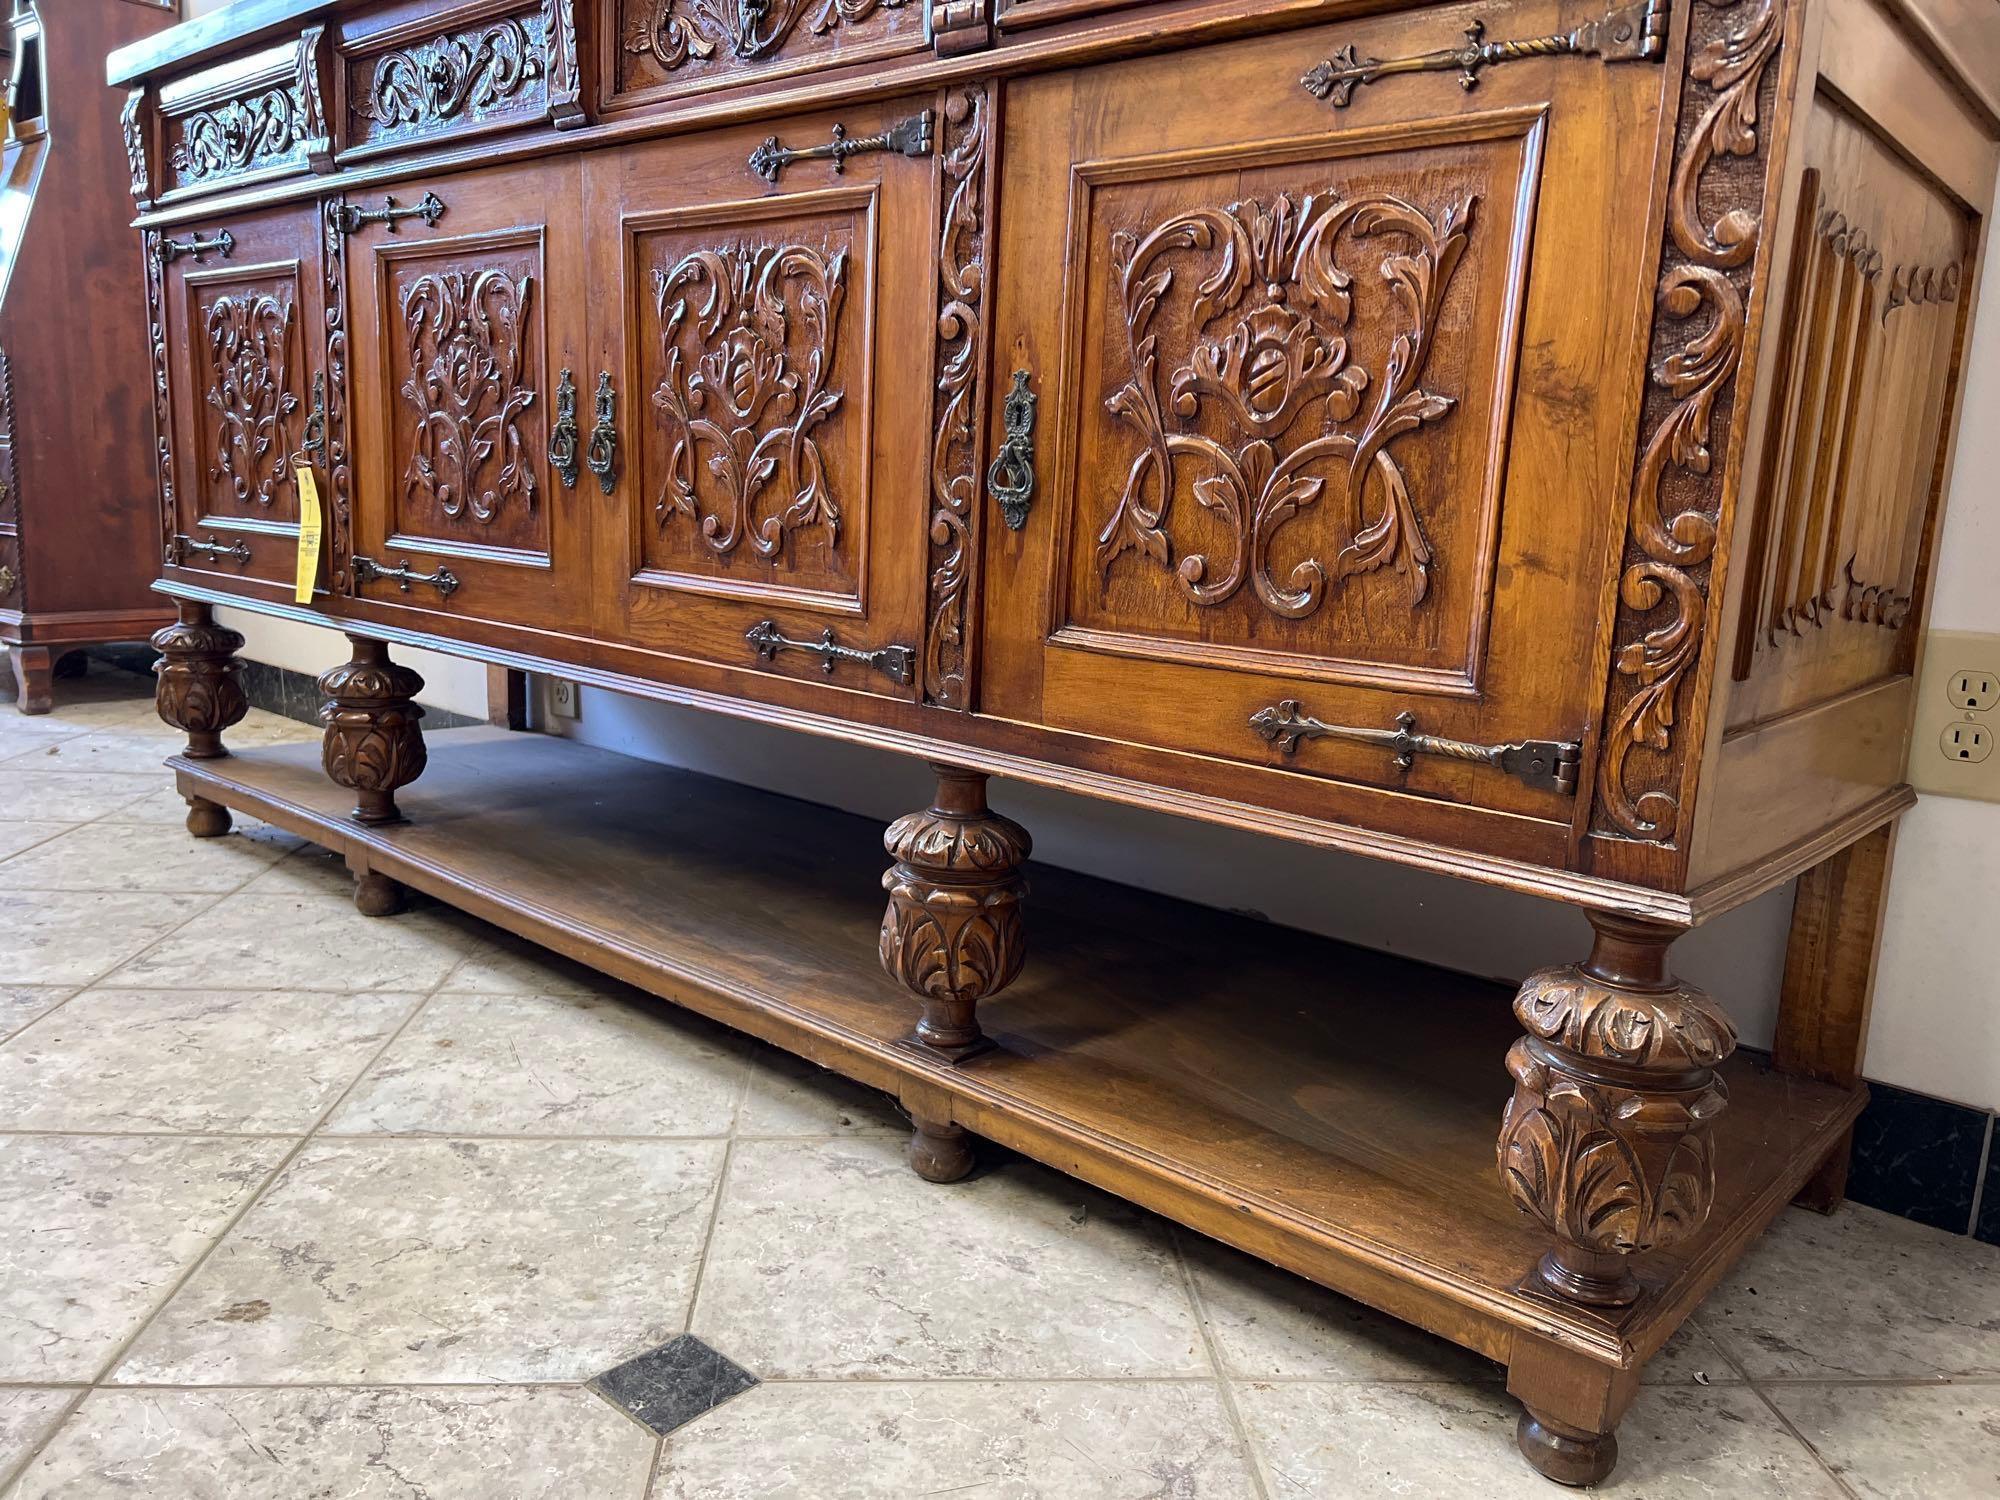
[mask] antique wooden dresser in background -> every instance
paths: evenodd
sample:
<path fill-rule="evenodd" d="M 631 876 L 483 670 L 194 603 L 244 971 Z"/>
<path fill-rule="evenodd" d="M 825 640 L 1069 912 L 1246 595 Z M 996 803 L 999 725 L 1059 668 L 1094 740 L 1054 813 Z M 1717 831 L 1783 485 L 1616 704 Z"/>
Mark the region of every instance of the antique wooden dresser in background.
<path fill-rule="evenodd" d="M 103 88 L 103 57 L 107 46 L 153 36 L 175 22 L 179 0 L 0 0 L 0 38 L 10 117 L 0 148 L 0 641 L 6 648 L 22 712 L 48 712 L 52 668 L 62 653 L 86 644 L 142 639 L 174 616 L 170 604 L 151 591 L 158 558 L 146 508 L 154 491 L 154 462 L 143 436 L 149 424 L 151 375 L 144 321 L 113 312 L 133 305 L 143 283 L 130 247 L 119 98 Z"/>
<path fill-rule="evenodd" d="M 2000 119 L 2000 35 L 1970 0 L 1510 0 L 1450 5 L 1354 0 L 243 0 L 110 58 L 126 108 L 156 384 L 161 584 L 181 613 L 159 636 L 161 712 L 190 736 L 176 769 L 199 835 L 246 809 L 345 852 L 372 913 L 413 885 L 897 1095 L 914 1119 L 913 1166 L 942 1182 L 968 1169 L 968 1129 L 1038 1157 L 1505 1362 L 1529 1460 L 1570 1484 L 1603 1477 L 1643 1365 L 1788 1199 L 1840 1197 L 1904 755 Z M 994 773 L 1511 887 L 1583 909 L 1593 951 L 1528 979 L 1509 1016 L 1474 982 L 1046 870 L 1024 906 L 1028 833 L 986 806 Z M 938 799 L 890 828 L 886 918 L 851 819 L 531 735 L 459 730 L 426 743 L 395 643 L 415 643 L 930 759 Z M 326 675 L 324 769 L 289 749 L 228 757 L 220 736 L 244 711 L 219 603 L 339 625 L 355 645 Z M 1801 876 L 1777 1055 L 1739 1057 L 1723 1004 L 1671 975 L 1677 933 Z"/>

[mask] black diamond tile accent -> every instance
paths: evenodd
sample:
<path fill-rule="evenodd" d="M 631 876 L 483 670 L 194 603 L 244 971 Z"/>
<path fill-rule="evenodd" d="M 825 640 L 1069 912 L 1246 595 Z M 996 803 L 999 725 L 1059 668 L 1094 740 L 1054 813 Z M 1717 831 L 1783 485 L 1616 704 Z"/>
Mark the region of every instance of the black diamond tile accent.
<path fill-rule="evenodd" d="M 759 1384 L 757 1378 L 691 1334 L 684 1334 L 589 1381 L 590 1387 L 660 1435 L 666 1435 L 731 1398 Z"/>
<path fill-rule="evenodd" d="M 1968 1233 L 1987 1127 L 1987 1112 L 1884 1084 L 1870 1082 L 1870 1101 L 1857 1123 L 1847 1196 L 1856 1202 L 1957 1234 Z"/>

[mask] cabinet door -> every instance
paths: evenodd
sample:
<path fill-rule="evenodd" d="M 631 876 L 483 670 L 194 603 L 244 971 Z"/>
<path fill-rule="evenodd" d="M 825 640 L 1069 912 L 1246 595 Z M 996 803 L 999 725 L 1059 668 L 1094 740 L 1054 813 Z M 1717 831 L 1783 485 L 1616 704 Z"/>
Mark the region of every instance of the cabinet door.
<path fill-rule="evenodd" d="M 926 148 L 925 103 L 904 101 L 599 153 L 585 167 L 598 347 L 590 378 L 609 373 L 621 415 L 618 472 L 599 525 L 595 624 L 608 637 L 683 657 L 840 689 L 911 698 L 921 634 L 930 359 L 932 160 L 885 150 L 772 163 L 768 153 L 901 130 L 911 151 Z"/>
<path fill-rule="evenodd" d="M 1472 90 L 1452 71 L 1393 71 L 1337 86 L 1345 63 L 1398 59 L 1452 43 L 1463 18 L 1425 11 L 1036 78 L 1010 88 L 1005 118 L 996 386 L 1026 371 L 1034 392 L 1038 490 L 1021 531 L 987 527 L 985 711 L 1116 740 L 1568 821 L 1579 745 L 1601 693 L 1592 644 L 1631 459 L 1624 398 L 1641 355 L 1642 279 L 1660 66 L 1588 56 L 1522 57 L 1488 66 Z M 1562 30 L 1552 4 L 1484 11 L 1491 40 Z"/>
<path fill-rule="evenodd" d="M 551 461 L 564 369 L 581 363 L 584 302 L 575 164 L 563 159 L 401 185 L 386 205 L 379 193 L 350 197 L 346 240 L 353 350 L 354 584 L 356 595 L 381 603 L 544 628 L 573 627 L 584 607 L 588 562 L 587 511 L 573 477 Z M 382 219 L 381 213 L 425 207 L 430 214 Z"/>
<path fill-rule="evenodd" d="M 325 400 L 320 338 L 323 322 L 323 289 L 316 205 L 304 204 L 257 214 L 230 214 L 146 236 L 147 252 L 160 260 L 169 380 L 174 515 L 167 570 L 208 585 L 229 581 L 251 594 L 290 594 L 295 579 L 300 515 L 296 470 L 324 459 L 316 444 Z M 325 468 L 315 467 L 323 491 Z"/>

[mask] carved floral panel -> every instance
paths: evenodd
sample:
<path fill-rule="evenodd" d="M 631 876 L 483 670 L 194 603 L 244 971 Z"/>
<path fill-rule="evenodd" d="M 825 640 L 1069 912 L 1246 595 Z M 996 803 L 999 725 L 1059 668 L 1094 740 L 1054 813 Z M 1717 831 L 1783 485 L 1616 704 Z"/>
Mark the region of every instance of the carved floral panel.
<path fill-rule="evenodd" d="M 720 85 L 743 73 L 827 65 L 914 50 L 924 47 L 926 0 L 621 0 L 616 48 L 616 92 L 692 88 Z"/>
<path fill-rule="evenodd" d="M 210 187 L 234 178 L 326 163 L 330 147 L 320 70 L 324 28 L 314 26 L 292 41 L 160 88 L 161 123 L 166 185 L 174 189 Z M 127 120 L 126 143 L 135 197 L 143 197 L 147 176 L 143 135 L 136 112 Z"/>
<path fill-rule="evenodd" d="M 1484 626 L 1498 517 L 1496 426 L 1510 395 L 1523 142 L 1518 137 L 1353 159 L 1159 181 L 1107 181 L 1093 189 L 1087 247 L 1071 261 L 1087 277 L 1082 421 L 1067 624 L 1145 655 L 1148 640 L 1172 639 L 1246 666 L 1277 656 L 1404 666 L 1471 681 Z"/>
<path fill-rule="evenodd" d="M 541 4 L 516 14 L 448 30 L 378 52 L 359 54 L 348 61 L 348 106 L 353 137 L 357 145 L 393 142 L 512 118 L 537 116 L 547 110 L 550 96 L 549 7 Z"/>
<path fill-rule="evenodd" d="M 202 463 L 205 509 L 211 514 L 296 520 L 296 499 L 289 463 L 302 432 L 296 289 L 290 282 L 202 287 L 196 294 L 194 334 L 202 363 Z"/>

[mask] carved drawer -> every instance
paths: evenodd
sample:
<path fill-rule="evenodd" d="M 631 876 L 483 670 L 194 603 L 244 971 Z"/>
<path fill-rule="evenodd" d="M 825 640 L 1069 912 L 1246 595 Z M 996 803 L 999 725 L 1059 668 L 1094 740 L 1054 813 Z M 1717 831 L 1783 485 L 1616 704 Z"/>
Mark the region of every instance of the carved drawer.
<path fill-rule="evenodd" d="M 868 64 L 926 50 L 928 0 L 770 0 L 754 5 L 731 0 L 605 0 L 606 25 L 601 27 L 599 62 L 604 107 L 620 110 L 663 99 L 841 66 Z"/>
<path fill-rule="evenodd" d="M 225 186 L 238 186 L 330 166 L 333 151 L 325 91 L 330 54 L 325 28 L 315 26 L 295 37 L 159 85 L 158 97 L 160 203 Z"/>
<path fill-rule="evenodd" d="M 1591 654 L 1630 466 L 1621 400 L 1591 398 L 1643 359 L 1631 317 L 1578 318 L 1577 307 L 1629 308 L 1646 266 L 1648 195 L 1620 187 L 1649 180 L 1663 70 L 1650 60 L 1609 61 L 1566 39 L 1571 10 L 1536 1 L 1482 12 L 1488 37 L 1533 43 L 1483 64 L 1468 89 L 1462 63 L 1421 56 L 1461 39 L 1469 10 L 1362 21 L 1021 81 L 1007 95 L 1001 186 L 1068 182 L 1067 201 L 1046 214 L 1003 215 L 994 347 L 1034 395 L 1031 503 L 1018 533 L 989 526 L 984 710 L 1102 737 L 1569 823 L 1585 734 L 1604 690 Z M 1209 108 L 1184 107 L 1193 78 Z"/>
<path fill-rule="evenodd" d="M 453 7 L 398 6 L 344 24 L 339 33 L 339 110 L 343 125 L 342 163 L 440 139 L 475 137 L 550 121 L 563 125 L 581 124 L 574 0 L 478 0 Z"/>
<path fill-rule="evenodd" d="M 1019 31 L 1157 2 L 1157 0 L 995 0 L 995 19 L 1002 32 Z"/>
<path fill-rule="evenodd" d="M 295 577 L 300 521 L 299 469 L 311 465 L 324 505 L 337 501 L 328 468 L 328 391 L 324 358 L 325 294 L 317 208 L 306 203 L 262 212 L 226 215 L 145 234 L 149 293 L 155 301 L 156 358 L 167 366 L 169 396 L 162 457 L 165 476 L 163 558 L 169 577 L 181 574 L 204 585 L 240 587 L 246 593 L 288 597 Z"/>

